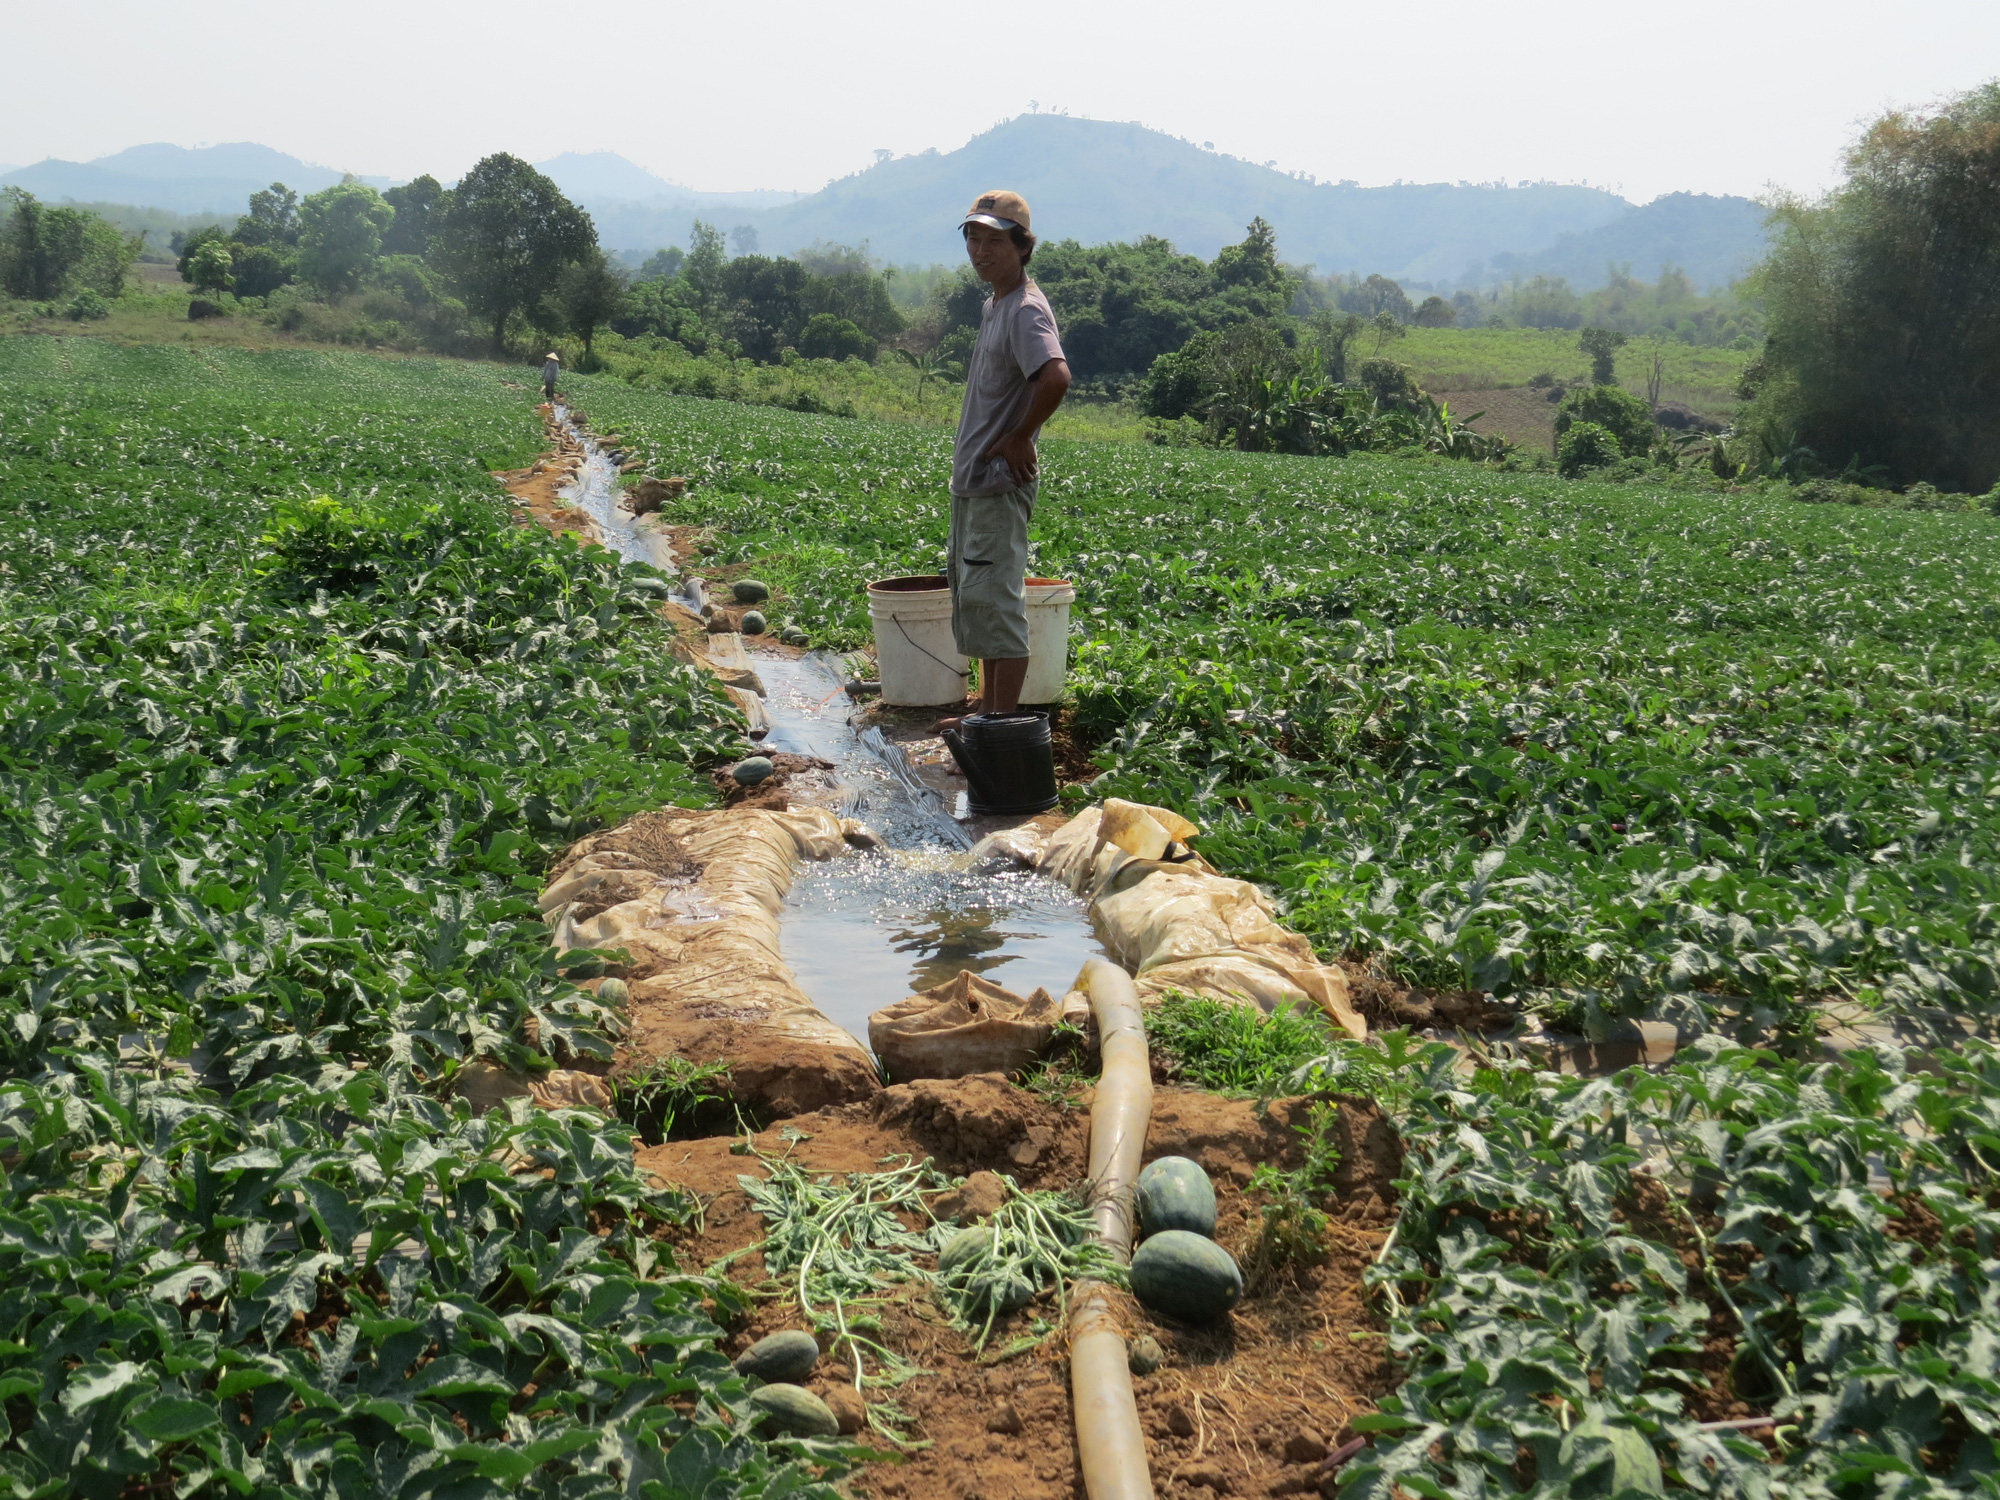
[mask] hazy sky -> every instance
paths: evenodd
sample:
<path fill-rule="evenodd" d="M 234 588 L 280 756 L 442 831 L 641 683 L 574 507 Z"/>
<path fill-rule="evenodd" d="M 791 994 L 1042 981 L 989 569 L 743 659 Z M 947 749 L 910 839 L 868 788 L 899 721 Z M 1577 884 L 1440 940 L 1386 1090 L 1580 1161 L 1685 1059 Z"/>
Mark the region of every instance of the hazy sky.
<path fill-rule="evenodd" d="M 451 177 L 495 149 L 541 159 L 565 150 L 609 149 L 694 188 L 814 188 L 873 162 L 873 151 L 947 150 L 1028 106 L 1143 123 L 1257 162 L 1362 182 L 1549 178 L 1613 186 L 1639 202 L 1672 189 L 1755 194 L 1770 183 L 1808 191 L 1835 180 L 1840 152 L 1860 123 L 1888 106 L 1921 104 L 2000 74 L 2000 4 L 1992 0 L 1726 0 L 1641 4 L 1556 0 L 1530 8 L 1441 0 L 1422 5 L 1286 0 L 1244 6 L 1182 0 L 944 5 L 897 0 L 524 3 L 512 0 L 209 0 L 197 5 L 146 0 L 0 0 L 0 33 L 16 63 L 0 96 L 0 162 L 93 158 L 137 143 L 256 141 L 347 171 Z"/>

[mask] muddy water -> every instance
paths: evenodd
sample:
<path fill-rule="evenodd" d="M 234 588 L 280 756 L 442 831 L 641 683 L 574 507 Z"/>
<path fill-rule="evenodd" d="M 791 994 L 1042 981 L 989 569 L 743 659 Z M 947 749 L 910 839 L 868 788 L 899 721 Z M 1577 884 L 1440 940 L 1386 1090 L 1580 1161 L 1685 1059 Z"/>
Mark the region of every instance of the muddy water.
<path fill-rule="evenodd" d="M 890 847 L 801 868 L 781 923 L 781 955 L 822 1012 L 866 1043 L 868 1014 L 913 992 L 947 981 L 964 968 L 1022 994 L 1044 987 L 1060 999 L 1087 958 L 1101 953 L 1082 901 L 1046 877 L 1013 870 L 990 873 L 968 867 L 967 838 L 933 793 L 899 764 L 900 752 L 874 732 L 858 736 L 846 721 L 853 708 L 830 662 L 818 657 L 789 661 L 755 658 L 772 724 L 766 748 L 833 760 L 841 790 L 841 813 L 864 820 Z"/>

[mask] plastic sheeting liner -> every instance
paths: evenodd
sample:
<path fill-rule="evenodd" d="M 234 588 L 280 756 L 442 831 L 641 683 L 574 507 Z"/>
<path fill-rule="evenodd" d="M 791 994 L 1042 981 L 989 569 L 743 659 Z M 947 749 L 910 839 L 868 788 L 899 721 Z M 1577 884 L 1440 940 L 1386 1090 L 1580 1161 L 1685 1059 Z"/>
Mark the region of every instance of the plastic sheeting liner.
<path fill-rule="evenodd" d="M 1043 988 L 1024 998 L 964 969 L 951 980 L 874 1012 L 869 1021 L 870 1043 L 889 1077 L 898 1083 L 922 1078 L 949 1079 L 990 1072 L 1013 1073 L 1031 1065 L 1048 1043 L 1059 1018 L 1058 1005 Z"/>
<path fill-rule="evenodd" d="M 732 1091 L 740 1101 L 789 1115 L 868 1096 L 880 1088 L 873 1060 L 857 1040 L 814 1007 L 779 954 L 779 917 L 799 859 L 825 860 L 843 852 L 848 824 L 822 808 L 792 807 L 783 812 L 751 808 L 687 813 L 662 825 L 701 873 L 692 879 L 654 875 L 645 890 L 578 922 L 570 919 L 571 902 L 603 889 L 618 871 L 616 893 L 627 894 L 630 857 L 615 848 L 596 849 L 617 833 L 595 836 L 544 897 L 557 948 L 623 949 L 629 954 L 631 1003 L 624 1051 L 643 1057 L 677 1056 L 730 1063 Z"/>
<path fill-rule="evenodd" d="M 1250 883 L 1224 877 L 1184 846 L 1200 829 L 1171 810 L 1109 798 L 1101 807 L 1086 810 L 1054 833 L 1043 847 L 1037 866 L 1092 901 L 1092 916 L 1107 951 L 1135 974 L 1141 999 L 1152 1002 L 1169 990 L 1254 1005 L 1268 1013 L 1283 1005 L 1318 1007 L 1356 1039 L 1366 1038 L 1366 1024 L 1352 1008 L 1344 974 L 1318 961 L 1306 939 L 1279 926 L 1268 898 Z"/>

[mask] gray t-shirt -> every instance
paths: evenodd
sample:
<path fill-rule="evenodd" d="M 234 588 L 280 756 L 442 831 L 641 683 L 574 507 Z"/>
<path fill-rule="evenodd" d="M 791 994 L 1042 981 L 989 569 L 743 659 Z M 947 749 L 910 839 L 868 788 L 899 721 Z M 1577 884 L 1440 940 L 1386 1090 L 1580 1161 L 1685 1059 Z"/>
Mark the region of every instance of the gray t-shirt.
<path fill-rule="evenodd" d="M 1052 360 L 1064 358 L 1054 315 L 1042 290 L 1029 279 L 1020 286 L 1000 299 L 989 298 L 983 306 L 980 332 L 972 355 L 954 452 L 951 494 L 966 496 L 1002 493 L 1018 486 L 1004 459 L 996 456 L 982 464 L 980 457 L 993 442 L 1017 427 L 1032 400 L 1032 378 Z"/>

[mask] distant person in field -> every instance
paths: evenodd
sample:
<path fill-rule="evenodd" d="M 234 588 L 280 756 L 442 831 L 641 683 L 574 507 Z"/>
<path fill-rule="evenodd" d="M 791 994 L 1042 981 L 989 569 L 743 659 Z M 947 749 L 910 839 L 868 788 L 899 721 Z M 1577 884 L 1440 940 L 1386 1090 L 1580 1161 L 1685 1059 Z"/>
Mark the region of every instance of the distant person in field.
<path fill-rule="evenodd" d="M 1050 304 L 1026 271 L 1037 242 L 1030 230 L 1030 207 L 1019 194 L 1002 190 L 980 195 L 960 225 L 972 267 L 991 290 L 969 366 L 953 458 L 947 576 L 953 599 L 953 632 L 957 650 L 981 663 L 981 713 L 1006 714 L 1016 712 L 1030 657 L 1025 590 L 1029 527 L 1038 488 L 1037 434 L 1063 400 L 1072 381 Z"/>
<path fill-rule="evenodd" d="M 556 393 L 556 388 L 561 369 L 559 355 L 553 351 L 546 356 L 542 371 L 542 380 L 546 402 L 553 403 Z"/>

